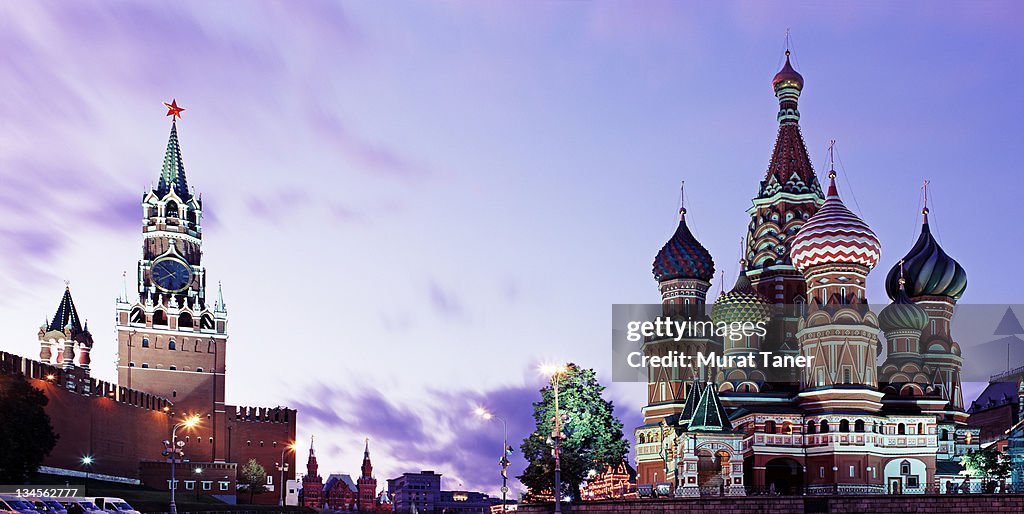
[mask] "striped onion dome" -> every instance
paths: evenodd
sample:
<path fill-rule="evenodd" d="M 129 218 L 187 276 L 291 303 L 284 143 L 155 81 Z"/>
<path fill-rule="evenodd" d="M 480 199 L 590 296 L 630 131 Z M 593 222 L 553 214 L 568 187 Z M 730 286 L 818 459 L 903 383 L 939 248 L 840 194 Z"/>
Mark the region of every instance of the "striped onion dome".
<path fill-rule="evenodd" d="M 966 290 L 967 282 L 967 274 L 963 267 L 955 260 L 946 254 L 930 232 L 926 208 L 924 212 L 923 224 L 920 236 L 908 254 L 901 260 L 906 280 L 906 294 L 913 298 L 921 296 L 943 296 L 958 300 Z M 900 266 L 899 263 L 889 271 L 886 280 L 886 289 L 889 297 L 895 299 L 899 290 Z"/>
<path fill-rule="evenodd" d="M 680 209 L 680 221 L 674 234 L 658 253 L 653 263 L 653 272 L 655 279 L 659 282 L 677 279 L 699 279 L 710 283 L 714 275 L 714 263 L 711 255 L 706 248 L 697 241 L 687 226 L 685 219 L 685 209 Z"/>
<path fill-rule="evenodd" d="M 899 330 L 911 330 L 922 331 L 928 323 L 928 314 L 923 308 L 915 304 L 908 296 L 902 283 L 900 283 L 894 302 L 882 309 L 878 316 L 879 325 L 883 332 L 888 333 Z"/>
<path fill-rule="evenodd" d="M 848 209 L 839 197 L 835 183 L 835 171 L 829 171 L 830 182 L 826 199 L 819 211 L 808 220 L 794 237 L 791 243 L 791 257 L 793 265 L 802 273 L 809 268 L 824 264 L 859 264 L 871 269 L 878 263 L 881 247 L 879 240 L 866 223 Z"/>
<path fill-rule="evenodd" d="M 772 306 L 765 298 L 753 289 L 746 273 L 743 262 L 740 273 L 734 286 L 730 291 L 722 294 L 716 299 L 711 308 L 710 318 L 716 323 L 723 322 L 727 323 L 736 322 L 766 322 L 770 320 L 772 313 Z"/>

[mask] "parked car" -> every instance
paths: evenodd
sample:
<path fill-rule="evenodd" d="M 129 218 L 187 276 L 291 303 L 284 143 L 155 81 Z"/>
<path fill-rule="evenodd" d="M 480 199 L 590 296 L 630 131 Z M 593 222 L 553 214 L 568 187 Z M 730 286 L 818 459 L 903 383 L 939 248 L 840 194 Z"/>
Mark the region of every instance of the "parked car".
<path fill-rule="evenodd" d="M 52 498 L 35 498 L 31 500 L 37 511 L 38 511 L 44 514 L 68 514 L 66 508 L 56 500 Z"/>
<path fill-rule="evenodd" d="M 5 514 L 18 514 L 18 511 L 14 510 L 10 505 L 8 505 L 4 499 L 0 498 L 0 513 Z"/>
<path fill-rule="evenodd" d="M 7 506 L 8 510 L 22 514 L 39 514 L 32 502 L 31 502 L 24 498 L 12 495 L 2 495 L 0 498 Z"/>
<path fill-rule="evenodd" d="M 98 497 L 90 499 L 103 511 L 124 514 L 141 514 L 123 499 L 114 497 Z"/>
<path fill-rule="evenodd" d="M 68 514 L 105 514 L 103 510 L 98 507 L 95 503 L 88 499 L 84 498 L 68 498 L 60 500 L 60 502 L 66 509 Z"/>

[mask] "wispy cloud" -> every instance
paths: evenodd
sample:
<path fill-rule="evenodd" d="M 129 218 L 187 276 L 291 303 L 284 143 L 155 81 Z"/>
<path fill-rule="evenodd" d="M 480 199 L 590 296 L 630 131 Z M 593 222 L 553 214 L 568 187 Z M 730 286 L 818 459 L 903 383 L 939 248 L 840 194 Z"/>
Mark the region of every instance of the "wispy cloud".
<path fill-rule="evenodd" d="M 415 161 L 394 147 L 383 142 L 370 140 L 359 135 L 349 127 L 336 115 L 321 109 L 313 109 L 308 118 L 311 128 L 329 145 L 339 152 L 362 172 L 404 179 L 421 178 L 430 174 L 426 166 Z"/>

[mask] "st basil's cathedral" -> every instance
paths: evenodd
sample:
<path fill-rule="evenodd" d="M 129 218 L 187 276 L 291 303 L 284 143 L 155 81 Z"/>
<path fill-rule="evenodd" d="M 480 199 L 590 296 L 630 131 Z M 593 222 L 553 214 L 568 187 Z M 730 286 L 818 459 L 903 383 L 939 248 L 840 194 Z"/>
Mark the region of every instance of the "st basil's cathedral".
<path fill-rule="evenodd" d="M 649 338 L 642 342 L 644 355 L 655 357 L 677 352 L 713 351 L 724 356 L 763 352 L 810 359 L 811 365 L 780 374 L 777 368 L 661 368 L 650 371 L 643 425 L 635 429 L 639 493 L 683 496 L 712 495 L 948 492 L 962 483 L 960 456 L 979 447 L 979 429 L 968 426 L 960 380 L 962 360 L 959 344 L 951 338 L 950 322 L 957 302 L 967 285 L 965 269 L 939 246 L 929 227 L 926 201 L 918 241 L 885 277 L 886 291 L 892 302 L 876 314 L 867 303 L 866 277 L 879 262 L 882 245 L 868 224 L 846 207 L 837 189 L 835 169 L 830 169 L 824 190 L 815 174 L 800 130 L 798 102 L 805 85 L 803 77 L 792 67 L 788 49 L 785 63 L 771 83 L 779 104 L 778 133 L 768 170 L 748 211 L 750 218 L 736 284 L 707 307 L 707 294 L 716 273 L 713 258 L 688 228 L 685 208 L 681 208 L 678 228 L 654 259 L 653 273 L 661 293 L 663 315 L 724 322 L 765 322 L 768 333 L 740 338 Z M 887 352 L 883 364 L 877 364 L 882 352 L 881 332 Z"/>

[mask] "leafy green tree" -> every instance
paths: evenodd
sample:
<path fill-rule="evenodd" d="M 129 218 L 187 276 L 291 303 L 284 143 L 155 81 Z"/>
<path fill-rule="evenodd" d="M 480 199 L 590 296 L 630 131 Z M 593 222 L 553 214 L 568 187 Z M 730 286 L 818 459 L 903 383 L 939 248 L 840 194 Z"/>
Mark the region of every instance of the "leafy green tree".
<path fill-rule="evenodd" d="M 613 403 L 601 397 L 605 387 L 598 383 L 593 369 L 582 369 L 574 364 L 568 364 L 564 373 L 558 375 L 560 412 L 563 416 L 562 431 L 565 437 L 562 442 L 561 463 L 562 495 L 577 499 L 580 487 L 590 471 L 602 472 L 607 465 L 616 466 L 621 463 L 629 448 L 622 431 L 623 425 L 613 414 Z M 541 400 L 533 404 L 536 430 L 521 443 L 521 451 L 529 464 L 519 478 L 528 489 L 527 498 L 550 494 L 554 489 L 554 461 L 551 438 L 554 425 L 554 389 L 549 385 L 540 390 Z"/>
<path fill-rule="evenodd" d="M 241 470 L 239 483 L 248 489 L 250 496 L 250 505 L 253 501 L 254 495 L 266 491 L 266 469 L 254 459 L 250 459 Z"/>
<path fill-rule="evenodd" d="M 1011 470 L 1011 465 L 1009 460 L 1005 454 L 994 447 L 991 447 L 987 449 L 968 453 L 962 457 L 962 461 L 965 471 L 969 476 L 978 477 L 986 479 L 991 478 L 1003 478 L 1009 475 Z"/>
<path fill-rule="evenodd" d="M 3 449 L 0 453 L 0 483 L 18 484 L 23 483 L 31 474 L 35 472 L 56 445 L 58 435 L 54 433 L 50 419 L 44 409 L 49 400 L 42 391 L 31 386 L 29 382 L 20 375 L 0 375 L 0 439 Z"/>

